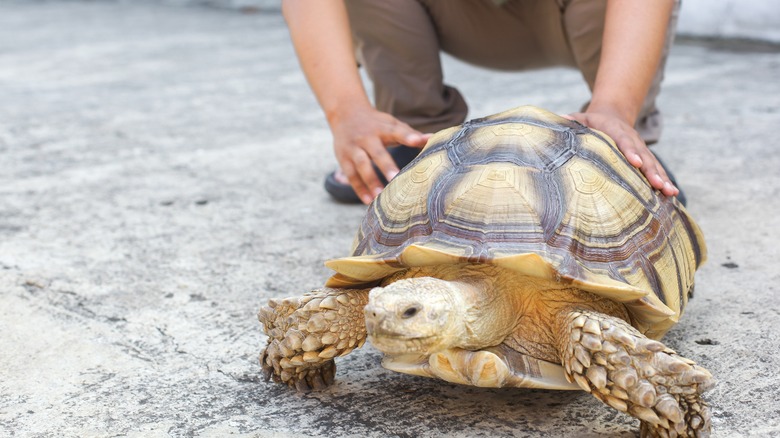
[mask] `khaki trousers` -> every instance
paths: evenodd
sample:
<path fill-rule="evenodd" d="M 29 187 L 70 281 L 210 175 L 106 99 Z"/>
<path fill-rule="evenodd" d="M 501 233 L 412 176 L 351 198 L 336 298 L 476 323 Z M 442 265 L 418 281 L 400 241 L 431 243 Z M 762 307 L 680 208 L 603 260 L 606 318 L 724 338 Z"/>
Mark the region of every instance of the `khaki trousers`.
<path fill-rule="evenodd" d="M 463 122 L 467 114 L 467 105 L 457 89 L 444 83 L 440 55 L 442 51 L 471 64 L 493 69 L 522 71 L 556 66 L 569 66 L 579 69 L 590 88 L 594 85 L 600 57 L 606 5 L 606 0 L 507 0 L 503 2 L 490 0 L 345 0 L 359 63 L 365 68 L 374 86 L 376 108 L 392 115 L 423 132 L 434 132 Z M 663 57 L 635 127 L 648 144 L 657 141 L 661 131 L 661 118 L 655 104 L 661 85 L 666 58 L 673 39 L 679 5 L 677 0 L 670 22 Z"/>

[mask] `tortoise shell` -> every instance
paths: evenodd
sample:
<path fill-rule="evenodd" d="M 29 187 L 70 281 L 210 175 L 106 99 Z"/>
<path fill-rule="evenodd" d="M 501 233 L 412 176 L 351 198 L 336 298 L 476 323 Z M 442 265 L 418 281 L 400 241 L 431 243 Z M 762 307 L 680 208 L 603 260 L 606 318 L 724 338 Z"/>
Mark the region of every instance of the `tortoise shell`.
<path fill-rule="evenodd" d="M 437 132 L 416 159 L 387 186 L 370 206 L 354 241 L 352 256 L 326 262 L 336 273 L 326 284 L 331 287 L 364 287 L 408 268 L 449 263 L 488 263 L 529 275 L 569 283 L 576 287 L 624 303 L 631 313 L 634 325 L 650 338 L 660 338 L 681 316 L 693 286 L 694 272 L 704 260 L 707 252 L 701 231 L 676 198 L 667 197 L 652 188 L 640 172 L 630 165 L 611 139 L 604 134 L 544 110 L 525 106 Z"/>

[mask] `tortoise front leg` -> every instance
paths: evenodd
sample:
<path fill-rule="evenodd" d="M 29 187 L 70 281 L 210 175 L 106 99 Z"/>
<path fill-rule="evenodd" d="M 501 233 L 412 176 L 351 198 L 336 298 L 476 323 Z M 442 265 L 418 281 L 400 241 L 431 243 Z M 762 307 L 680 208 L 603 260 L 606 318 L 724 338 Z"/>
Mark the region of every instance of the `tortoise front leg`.
<path fill-rule="evenodd" d="M 369 289 L 340 289 L 322 288 L 308 293 L 301 297 L 286 298 L 280 301 L 272 300 L 259 311 L 258 317 L 269 339 L 266 348 L 261 352 L 260 359 L 265 377 L 280 383 L 284 383 L 301 391 L 323 388 L 333 383 L 336 369 L 333 357 L 342 356 L 363 345 L 366 338 L 366 333 L 363 309 L 367 303 Z"/>
<path fill-rule="evenodd" d="M 640 437 L 709 437 L 711 427 L 709 408 L 700 395 L 714 384 L 711 374 L 691 361 L 680 356 L 660 342 L 649 339 L 622 319 L 597 312 L 579 309 L 566 311 L 559 315 L 558 341 L 561 360 L 569 379 L 573 379 L 583 389 L 610 406 L 641 419 Z"/>

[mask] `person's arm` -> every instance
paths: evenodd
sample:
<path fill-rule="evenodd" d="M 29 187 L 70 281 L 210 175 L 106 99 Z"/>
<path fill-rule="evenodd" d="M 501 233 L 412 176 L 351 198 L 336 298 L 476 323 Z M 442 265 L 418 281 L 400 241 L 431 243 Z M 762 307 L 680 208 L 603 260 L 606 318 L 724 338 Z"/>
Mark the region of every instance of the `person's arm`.
<path fill-rule="evenodd" d="M 312 89 L 326 116 L 332 132 L 336 157 L 343 172 L 362 201 L 368 203 L 381 192 L 382 186 L 372 166 L 373 161 L 389 181 L 400 171 L 385 147 L 398 143 L 421 148 L 429 138 L 388 114 L 376 111 L 371 105 L 362 84 L 354 55 L 348 16 L 342 0 L 283 0 L 282 8 L 301 66 Z"/>
<path fill-rule="evenodd" d="M 636 131 L 634 126 L 661 59 L 672 8 L 673 0 L 652 1 L 608 0 L 601 56 L 591 102 L 585 112 L 570 115 L 575 119 L 586 125 L 604 132 L 614 139 L 617 145 L 632 165 L 640 169 L 653 187 L 670 196 L 677 195 L 679 191 L 671 182 L 665 171 Z"/>

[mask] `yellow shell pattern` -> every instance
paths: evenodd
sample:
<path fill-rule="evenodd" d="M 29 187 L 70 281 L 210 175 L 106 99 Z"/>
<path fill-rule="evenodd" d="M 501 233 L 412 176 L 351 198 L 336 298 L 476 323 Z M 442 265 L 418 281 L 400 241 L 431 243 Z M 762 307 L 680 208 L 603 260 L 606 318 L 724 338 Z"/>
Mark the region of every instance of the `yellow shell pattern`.
<path fill-rule="evenodd" d="M 678 201 L 653 190 L 641 173 L 627 162 L 612 140 L 604 134 L 536 107 L 521 107 L 436 133 L 416 160 L 404 169 L 371 205 L 356 237 L 352 256 L 325 263 L 337 272 L 328 282 L 328 287 L 362 287 L 406 268 L 447 263 L 490 263 L 532 276 L 570 283 L 577 287 L 624 303 L 632 314 L 635 326 L 649 337 L 658 339 L 677 321 L 687 302 L 695 271 L 707 255 L 701 231 Z"/>

